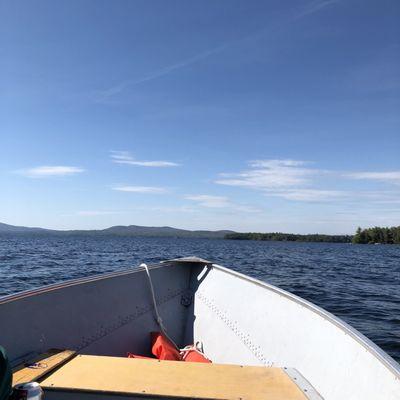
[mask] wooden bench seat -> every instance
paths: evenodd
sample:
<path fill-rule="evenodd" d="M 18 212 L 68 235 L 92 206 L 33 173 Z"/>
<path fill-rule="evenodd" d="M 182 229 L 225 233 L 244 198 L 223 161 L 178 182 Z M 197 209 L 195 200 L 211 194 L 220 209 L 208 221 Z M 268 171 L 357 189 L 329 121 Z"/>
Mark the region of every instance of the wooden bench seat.
<path fill-rule="evenodd" d="M 15 386 L 16 384 L 37 381 L 42 377 L 54 370 L 61 365 L 74 357 L 76 351 L 68 350 L 52 349 L 19 365 L 13 369 L 13 380 L 12 385 Z"/>
<path fill-rule="evenodd" d="M 84 398 L 80 394 L 86 393 L 89 398 L 111 398 L 107 396 L 119 395 L 124 398 L 139 397 L 155 397 L 233 400 L 305 400 L 306 396 L 281 368 L 273 368 L 231 365 L 192 363 L 113 357 L 78 355 L 41 381 L 41 385 L 49 395 L 49 398 Z M 56 391 L 60 392 L 60 396 L 56 397 Z"/>

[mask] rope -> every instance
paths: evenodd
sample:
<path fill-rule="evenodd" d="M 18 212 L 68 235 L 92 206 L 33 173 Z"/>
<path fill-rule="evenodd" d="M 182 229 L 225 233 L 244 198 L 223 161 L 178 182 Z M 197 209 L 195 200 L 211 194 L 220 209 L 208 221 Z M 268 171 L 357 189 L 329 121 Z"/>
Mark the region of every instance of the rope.
<path fill-rule="evenodd" d="M 155 315 L 155 319 L 160 328 L 161 332 L 168 338 L 175 347 L 179 350 L 178 346 L 176 344 L 170 337 L 168 334 L 164 325 L 161 317 L 158 311 L 158 309 L 153 284 L 149 270 L 147 264 L 143 263 L 139 266 L 144 268 L 146 272 L 148 278 L 149 286 L 151 293 L 153 304 Z"/>
<path fill-rule="evenodd" d="M 185 360 L 190 351 L 195 351 L 197 352 L 206 358 L 207 358 L 204 353 L 203 349 L 203 345 L 202 342 L 198 341 L 193 344 L 194 345 L 189 345 L 180 350 L 180 354 L 182 358 L 183 362 Z"/>

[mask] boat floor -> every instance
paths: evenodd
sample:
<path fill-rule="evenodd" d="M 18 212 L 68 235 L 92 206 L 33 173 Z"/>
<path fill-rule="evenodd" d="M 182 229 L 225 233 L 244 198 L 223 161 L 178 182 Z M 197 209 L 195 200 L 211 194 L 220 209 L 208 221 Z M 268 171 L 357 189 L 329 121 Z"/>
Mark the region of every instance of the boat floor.
<path fill-rule="evenodd" d="M 294 382 L 284 370 L 280 368 L 217 364 L 189 363 L 173 361 L 163 361 L 147 359 L 133 359 L 121 357 L 78 355 L 72 358 L 67 358 L 68 353 L 62 353 L 57 358 L 60 362 L 64 358 L 62 366 L 56 365 L 43 376 L 39 381 L 46 394 L 46 399 L 109 399 L 115 397 L 121 399 L 144 398 L 180 398 L 230 400 L 252 400 L 259 399 L 282 400 L 303 400 L 307 398 L 303 392 Z M 29 377 L 20 368 L 14 375 Z M 44 367 L 50 367 L 46 358 L 40 362 Z M 54 355 L 49 360 L 55 362 Z"/>

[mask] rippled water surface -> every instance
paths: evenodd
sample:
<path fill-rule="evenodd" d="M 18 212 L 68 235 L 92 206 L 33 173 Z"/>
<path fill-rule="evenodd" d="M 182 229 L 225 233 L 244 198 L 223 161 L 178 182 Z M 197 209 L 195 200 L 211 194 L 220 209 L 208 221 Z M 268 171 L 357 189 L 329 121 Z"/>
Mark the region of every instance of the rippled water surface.
<path fill-rule="evenodd" d="M 176 257 L 194 255 L 205 258 L 253 277 L 273 284 L 300 296 L 328 310 L 352 325 L 372 340 L 398 361 L 400 361 L 400 246 L 386 246 L 309 243 L 262 242 L 195 239 L 108 237 L 72 236 L 0 236 L 0 296 L 73 278 L 77 278 L 131 267 L 143 262 L 153 262 Z"/>

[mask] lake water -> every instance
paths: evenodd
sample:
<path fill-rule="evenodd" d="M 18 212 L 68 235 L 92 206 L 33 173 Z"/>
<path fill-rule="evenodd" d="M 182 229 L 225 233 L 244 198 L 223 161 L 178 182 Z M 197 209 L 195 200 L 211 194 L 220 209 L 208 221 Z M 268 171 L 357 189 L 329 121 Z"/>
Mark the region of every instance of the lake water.
<path fill-rule="evenodd" d="M 66 280 L 133 267 L 143 262 L 155 262 L 166 259 L 194 255 L 207 259 L 287 290 L 318 305 L 340 317 L 371 339 L 395 359 L 400 362 L 400 246 L 353 245 L 345 244 L 265 242 L 194 239 L 113 237 L 70 236 L 66 237 L 58 236 L 0 235 L 0 296 Z"/>

